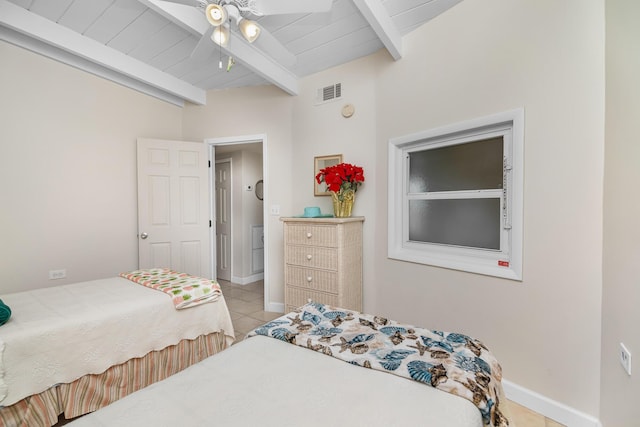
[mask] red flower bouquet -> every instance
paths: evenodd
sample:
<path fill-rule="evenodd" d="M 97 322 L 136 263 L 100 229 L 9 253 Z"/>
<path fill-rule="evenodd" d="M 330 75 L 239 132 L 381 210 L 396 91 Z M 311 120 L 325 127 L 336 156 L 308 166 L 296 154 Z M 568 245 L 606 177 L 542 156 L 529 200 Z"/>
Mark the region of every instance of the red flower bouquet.
<path fill-rule="evenodd" d="M 346 163 L 341 163 L 320 170 L 315 178 L 318 184 L 324 182 L 331 193 L 335 217 L 350 217 L 357 189 L 365 180 L 363 170 L 361 167 Z"/>
<path fill-rule="evenodd" d="M 353 190 L 353 192 L 357 191 L 358 186 L 362 184 L 365 179 L 362 167 L 346 163 L 341 163 L 336 165 L 330 166 L 320 170 L 320 171 L 315 178 L 318 184 L 323 182 L 327 185 L 327 190 L 336 193 L 340 193 L 344 190 Z"/>

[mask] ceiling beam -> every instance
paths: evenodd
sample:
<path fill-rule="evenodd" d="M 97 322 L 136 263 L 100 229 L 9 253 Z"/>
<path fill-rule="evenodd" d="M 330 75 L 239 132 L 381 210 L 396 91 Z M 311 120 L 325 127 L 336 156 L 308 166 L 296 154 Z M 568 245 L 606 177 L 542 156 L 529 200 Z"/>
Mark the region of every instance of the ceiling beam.
<path fill-rule="evenodd" d="M 228 45 L 221 48 L 224 53 L 230 56 L 250 70 L 291 95 L 298 95 L 298 77 L 288 69 L 245 40 L 235 32 L 231 31 Z M 163 16 L 200 38 L 206 33 L 210 26 L 202 14 L 197 8 L 176 3 L 159 0 L 138 0 Z M 211 41 L 212 45 L 218 50 L 218 46 Z"/>
<path fill-rule="evenodd" d="M 375 32 L 395 61 L 402 58 L 402 37 L 385 8 L 381 0 L 354 0 L 354 3 Z"/>
<path fill-rule="evenodd" d="M 154 68 L 122 53 L 11 3 L 6 0 L 0 0 L 0 25 L 6 28 L 0 32 L 0 37 L 4 40 L 68 64 L 93 73 L 176 104 L 181 105 L 180 99 L 201 105 L 206 104 L 206 92 L 171 75 Z M 165 98 L 161 97 L 163 91 L 169 95 Z"/>
<path fill-rule="evenodd" d="M 0 25 L 0 39 L 17 46 L 76 68 L 113 82 L 178 106 L 183 107 L 185 102 L 184 98 L 176 95 L 171 94 L 159 88 L 148 85 L 139 80 L 126 76 L 123 74 L 101 66 L 89 60 L 80 57 L 67 51 L 60 49 L 29 36 Z"/>

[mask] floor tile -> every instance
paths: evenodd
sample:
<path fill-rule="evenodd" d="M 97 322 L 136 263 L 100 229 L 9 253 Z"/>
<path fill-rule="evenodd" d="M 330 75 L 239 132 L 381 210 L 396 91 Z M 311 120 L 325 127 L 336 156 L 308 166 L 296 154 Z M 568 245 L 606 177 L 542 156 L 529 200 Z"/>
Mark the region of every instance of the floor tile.
<path fill-rule="evenodd" d="M 566 427 L 566 426 L 548 418 L 546 418 L 546 427 Z"/>
<path fill-rule="evenodd" d="M 260 320 L 251 317 L 245 316 L 233 321 L 234 329 L 236 331 L 236 335 L 240 332 L 245 334 L 259 326 L 263 324 L 264 322 Z"/>
<path fill-rule="evenodd" d="M 512 401 L 508 401 L 509 405 L 509 410 L 511 418 L 512 423 L 517 427 L 546 427 L 546 421 L 544 416 L 534 412 L 527 408 Z"/>
<path fill-rule="evenodd" d="M 242 286 L 242 289 L 246 291 L 262 294 L 264 293 L 264 289 L 263 282 L 259 281 L 260 282 L 256 282 Z"/>
<path fill-rule="evenodd" d="M 243 291 L 242 290 L 235 287 L 221 287 L 221 288 L 226 299 L 239 299 L 239 296 L 242 295 Z"/>
<path fill-rule="evenodd" d="M 238 319 L 247 315 L 244 314 L 231 311 L 230 312 L 230 316 L 233 324 L 237 319 Z"/>
<path fill-rule="evenodd" d="M 249 302 L 235 299 L 231 299 L 226 301 L 230 312 L 234 312 L 243 314 L 247 314 L 256 312 L 262 310 L 264 306 L 262 303 L 256 302 Z"/>
<path fill-rule="evenodd" d="M 247 315 L 255 319 L 257 319 L 265 323 L 275 319 L 283 315 L 281 314 L 283 313 L 268 312 L 262 311 L 257 311 L 259 312 L 250 313 Z"/>
<path fill-rule="evenodd" d="M 239 299 L 249 302 L 259 302 L 263 304 L 264 298 L 262 294 L 254 292 L 241 290 L 241 295 L 240 293 Z"/>

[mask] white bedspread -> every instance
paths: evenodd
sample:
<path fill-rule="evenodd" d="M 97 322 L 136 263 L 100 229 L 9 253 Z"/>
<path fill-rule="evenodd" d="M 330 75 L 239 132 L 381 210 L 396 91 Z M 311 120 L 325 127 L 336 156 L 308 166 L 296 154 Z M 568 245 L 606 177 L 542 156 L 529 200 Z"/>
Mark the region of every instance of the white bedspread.
<path fill-rule="evenodd" d="M 70 427 L 96 427 L 101 426 L 136 427 L 245 426 L 278 427 L 297 426 L 314 427 L 338 425 L 351 426 L 419 426 L 482 427 L 482 419 L 479 410 L 468 400 L 398 376 L 349 364 L 334 358 L 271 338 L 256 335 L 177 374 L 71 423 Z"/>
<path fill-rule="evenodd" d="M 199 336 L 223 330 L 230 344 L 235 337 L 225 299 L 184 310 L 176 310 L 170 298 L 164 294 L 119 277 L 3 295 L 0 297 L 13 311 L 9 322 L 0 327 L 0 406 L 8 406 L 30 395 L 41 392 L 58 383 L 69 383 L 84 375 L 101 373 L 111 366 L 122 363 L 131 358 L 140 357 L 153 350 L 160 350 L 183 339 L 194 339 Z"/>

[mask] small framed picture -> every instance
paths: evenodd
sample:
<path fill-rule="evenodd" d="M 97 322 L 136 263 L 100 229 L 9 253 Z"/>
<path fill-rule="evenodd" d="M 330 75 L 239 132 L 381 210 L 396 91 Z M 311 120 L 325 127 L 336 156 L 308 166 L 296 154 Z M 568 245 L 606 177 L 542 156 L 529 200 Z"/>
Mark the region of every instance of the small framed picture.
<path fill-rule="evenodd" d="M 331 192 L 327 190 L 326 184 L 323 182 L 318 184 L 315 178 L 321 169 L 339 164 L 343 162 L 343 158 L 342 154 L 335 154 L 337 155 L 317 156 L 314 159 L 314 173 L 313 177 L 314 181 L 314 196 L 330 196 Z"/>

